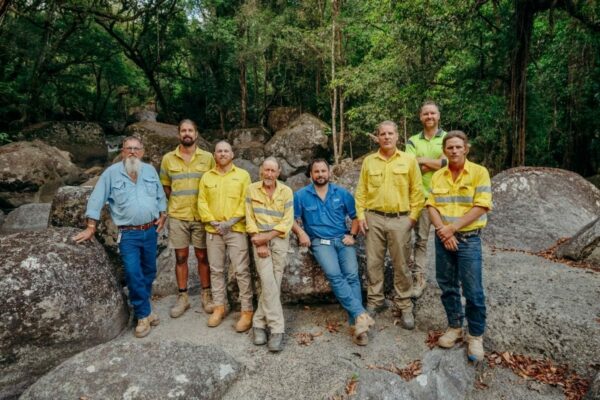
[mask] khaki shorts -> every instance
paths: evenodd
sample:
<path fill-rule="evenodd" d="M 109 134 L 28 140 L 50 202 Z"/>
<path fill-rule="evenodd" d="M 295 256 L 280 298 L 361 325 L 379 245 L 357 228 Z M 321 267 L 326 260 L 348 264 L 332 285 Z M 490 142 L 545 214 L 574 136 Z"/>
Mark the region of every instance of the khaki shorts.
<path fill-rule="evenodd" d="M 206 234 L 204 224 L 199 221 L 184 221 L 169 217 L 168 229 L 169 247 L 175 249 L 181 249 L 189 247 L 190 244 L 196 248 L 201 249 L 206 249 Z"/>

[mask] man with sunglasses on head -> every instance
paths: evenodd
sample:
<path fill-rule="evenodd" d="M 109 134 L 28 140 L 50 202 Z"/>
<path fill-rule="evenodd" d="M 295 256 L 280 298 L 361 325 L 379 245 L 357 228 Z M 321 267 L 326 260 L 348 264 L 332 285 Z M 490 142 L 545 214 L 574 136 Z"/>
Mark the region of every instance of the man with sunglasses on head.
<path fill-rule="evenodd" d="M 126 283 L 129 290 L 129 297 L 137 323 L 134 334 L 139 338 L 144 337 L 150 333 L 151 327 L 159 324 L 159 318 L 151 309 L 151 293 L 153 281 L 156 275 L 157 233 L 162 230 L 166 217 L 166 199 L 154 167 L 141 161 L 144 153 L 142 141 L 135 137 L 126 137 L 123 142 L 121 154 L 123 161 L 112 165 L 102 173 L 89 199 L 86 211 L 87 223 L 86 229 L 74 236 L 73 240 L 79 243 L 92 239 L 96 230 L 102 208 L 107 201 L 111 216 L 119 231 L 119 249 L 124 267 Z"/>

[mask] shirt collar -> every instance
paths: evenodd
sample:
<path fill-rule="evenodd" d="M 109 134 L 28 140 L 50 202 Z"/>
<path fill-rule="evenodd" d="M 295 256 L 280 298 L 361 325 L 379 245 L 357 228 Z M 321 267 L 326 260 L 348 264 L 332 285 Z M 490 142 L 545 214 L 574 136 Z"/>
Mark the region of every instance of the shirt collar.
<path fill-rule="evenodd" d="M 194 154 L 192 155 L 192 159 L 197 155 L 201 154 L 204 151 L 197 146 L 199 145 L 196 145 L 196 148 Z M 183 157 L 180 151 L 180 146 L 182 145 L 178 145 L 175 150 L 175 155 L 182 159 L 183 159 Z"/>
<path fill-rule="evenodd" d="M 397 156 L 401 156 L 402 153 L 401 152 L 397 147 L 396 150 L 394 154 L 389 158 L 386 160 L 381 154 L 380 150 L 378 149 L 376 154 L 378 155 L 376 156 L 385 161 L 390 160 Z"/>
<path fill-rule="evenodd" d="M 215 166 L 209 170 L 209 172 L 214 173 L 218 175 L 220 175 L 220 173 L 218 169 L 216 163 Z M 234 163 L 232 163 L 232 167 L 229 171 L 224 174 L 225 175 L 235 172 L 237 169 L 237 168 Z"/>
<path fill-rule="evenodd" d="M 465 161 L 462 172 L 469 174 L 471 168 L 473 164 L 472 162 L 471 162 L 467 159 L 465 159 Z M 447 166 L 443 168 L 445 168 L 444 174 L 446 175 L 451 174 L 451 172 L 448 165 Z"/>
<path fill-rule="evenodd" d="M 442 135 L 443 131 L 441 128 L 438 128 L 438 129 L 434 135 L 433 137 L 440 137 Z M 420 139 L 425 140 L 427 140 L 424 135 L 424 131 L 421 131 L 420 135 Z"/>

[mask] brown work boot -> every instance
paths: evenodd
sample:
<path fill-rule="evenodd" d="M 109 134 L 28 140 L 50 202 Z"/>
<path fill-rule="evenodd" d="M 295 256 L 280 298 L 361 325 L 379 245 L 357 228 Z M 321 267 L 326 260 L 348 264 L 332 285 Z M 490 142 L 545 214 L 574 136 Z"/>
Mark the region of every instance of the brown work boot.
<path fill-rule="evenodd" d="M 235 326 L 235 330 L 238 332 L 244 332 L 248 330 L 252 327 L 252 323 L 253 311 L 242 311 L 239 319 Z"/>
<path fill-rule="evenodd" d="M 215 305 L 213 302 L 211 290 L 210 288 L 205 288 L 207 289 L 202 289 L 201 297 L 201 301 L 202 305 L 204 311 L 209 314 L 213 313 L 214 309 L 215 309 Z"/>
<path fill-rule="evenodd" d="M 455 328 L 449 327 L 446 331 L 438 340 L 438 346 L 445 348 L 452 348 L 457 342 L 463 338 L 463 328 Z"/>
<path fill-rule="evenodd" d="M 469 360 L 472 361 L 482 361 L 485 355 L 483 347 L 483 336 L 472 336 L 468 333 L 466 336 L 466 341 L 468 345 L 467 351 Z"/>
<path fill-rule="evenodd" d="M 179 292 L 176 303 L 170 310 L 170 316 L 173 318 L 177 318 L 184 314 L 186 310 L 190 308 L 188 292 Z"/>
<path fill-rule="evenodd" d="M 366 312 L 360 315 L 356 318 L 355 331 L 355 335 L 358 336 L 364 333 L 368 332 L 371 326 L 372 326 L 376 323 L 375 322 L 371 316 Z"/>
<path fill-rule="evenodd" d="M 360 346 L 365 346 L 367 345 L 369 341 L 367 332 L 364 332 L 358 335 L 356 333 L 355 327 L 351 325 L 350 333 L 352 337 L 352 341 L 356 344 Z"/>
<path fill-rule="evenodd" d="M 138 320 L 137 325 L 134 332 L 135 337 L 139 338 L 143 338 L 149 334 L 151 330 L 150 319 L 149 317 L 145 317 L 147 318 L 142 318 Z"/>
<path fill-rule="evenodd" d="M 421 297 L 423 293 L 427 286 L 427 282 L 424 273 L 419 272 L 414 275 L 413 284 L 413 292 L 412 297 L 419 298 Z"/>
<path fill-rule="evenodd" d="M 227 313 L 226 307 L 223 305 L 216 305 L 215 307 L 214 305 L 214 310 L 209 318 L 207 323 L 209 327 L 215 327 L 221 324 L 222 320 L 223 320 Z"/>

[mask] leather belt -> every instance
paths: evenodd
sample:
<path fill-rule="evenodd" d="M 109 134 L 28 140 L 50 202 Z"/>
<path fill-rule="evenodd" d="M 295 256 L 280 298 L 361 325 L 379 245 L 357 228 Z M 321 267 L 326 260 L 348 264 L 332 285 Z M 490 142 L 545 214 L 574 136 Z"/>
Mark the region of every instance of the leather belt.
<path fill-rule="evenodd" d="M 459 232 L 455 232 L 455 237 L 456 235 L 457 239 L 462 239 L 470 237 L 479 236 L 481 232 L 481 229 L 475 229 L 469 231 L 463 232 L 457 231 Z"/>
<path fill-rule="evenodd" d="M 132 225 L 118 226 L 118 229 L 123 231 L 134 230 L 146 230 L 153 226 L 154 225 L 156 220 L 154 220 L 150 222 L 145 224 L 139 225 Z"/>
<path fill-rule="evenodd" d="M 367 209 L 366 211 L 370 212 L 386 217 L 390 218 L 394 218 L 408 215 L 410 213 L 408 212 L 393 212 L 389 213 L 376 210 Z"/>

